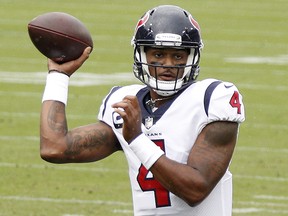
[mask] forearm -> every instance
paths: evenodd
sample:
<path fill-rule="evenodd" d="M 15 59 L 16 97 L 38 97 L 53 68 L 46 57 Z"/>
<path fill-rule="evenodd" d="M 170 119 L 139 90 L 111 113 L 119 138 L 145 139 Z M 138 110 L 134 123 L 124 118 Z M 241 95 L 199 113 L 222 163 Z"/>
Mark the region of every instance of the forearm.
<path fill-rule="evenodd" d="M 48 135 L 49 137 L 54 136 L 61 136 L 59 137 L 66 135 L 68 128 L 67 129 L 67 124 L 65 110 L 65 106 L 62 102 L 54 101 L 50 100 L 52 101 L 47 101 L 43 102 L 42 106 L 41 119 L 41 136 L 43 136 Z"/>
<path fill-rule="evenodd" d="M 65 154 L 69 142 L 68 135 L 68 130 L 66 116 L 65 111 L 65 107 L 67 103 L 68 97 L 68 91 L 69 77 L 63 73 L 59 73 L 56 71 L 51 71 L 47 76 L 46 84 L 42 100 L 42 107 L 40 125 L 40 141 L 41 157 L 45 160 L 55 163 L 63 163 L 67 162 L 69 158 Z"/>
<path fill-rule="evenodd" d="M 181 164 L 175 161 L 171 160 L 165 156 L 161 156 L 157 161 L 151 168 L 150 170 L 153 174 L 154 178 L 158 180 L 164 188 L 171 192 L 182 199 L 186 202 L 191 206 L 195 206 L 201 202 L 210 193 L 213 188 L 211 184 L 209 185 L 207 181 L 200 172 L 192 167 L 185 164 Z"/>
<path fill-rule="evenodd" d="M 143 134 L 141 134 L 129 144 L 129 146 L 147 170 L 150 170 L 155 178 L 159 181 L 164 188 L 173 193 L 184 200 L 190 205 L 195 205 L 202 201 L 209 193 L 212 189 L 214 185 L 208 184 L 204 176 L 199 170 L 195 169 L 191 166 L 174 161 L 170 159 L 165 156 L 163 151 L 153 142 L 147 137 Z"/>
<path fill-rule="evenodd" d="M 66 137 L 68 131 L 66 118 L 65 111 L 65 105 L 61 102 L 49 100 L 50 101 L 44 101 L 42 105 L 42 109 L 40 121 L 40 146 L 41 154 L 42 158 L 46 160 L 56 154 L 59 154 L 59 152 L 64 152 L 66 147 L 65 143 L 67 139 Z"/>
<path fill-rule="evenodd" d="M 42 100 L 42 106 L 40 128 L 40 134 L 41 156 L 44 150 L 47 155 L 47 149 L 52 150 L 58 152 L 62 150 L 58 148 L 64 148 L 58 143 L 63 143 L 68 130 L 65 112 L 65 107 L 67 103 L 69 78 L 67 75 L 53 71 L 47 75 L 46 84 Z M 48 153 L 51 154 L 51 152 Z"/>

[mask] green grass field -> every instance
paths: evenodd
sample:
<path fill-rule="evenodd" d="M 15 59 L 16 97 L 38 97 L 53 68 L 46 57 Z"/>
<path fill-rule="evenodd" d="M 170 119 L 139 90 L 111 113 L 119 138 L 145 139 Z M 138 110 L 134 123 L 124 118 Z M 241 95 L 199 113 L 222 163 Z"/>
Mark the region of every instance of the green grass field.
<path fill-rule="evenodd" d="M 91 32 L 94 42 L 94 50 L 87 62 L 71 80 L 69 101 L 67 110 L 70 128 L 94 122 L 102 99 L 113 85 L 139 82 L 132 76 L 132 49 L 130 42 L 138 18 L 148 9 L 159 4 L 175 4 L 189 9 L 200 24 L 205 47 L 202 54 L 200 79 L 211 77 L 234 82 L 243 94 L 246 107 L 246 122 L 241 126 L 239 140 L 231 167 L 234 177 L 234 189 L 233 216 L 274 216 L 288 215 L 288 135 L 287 88 L 288 74 L 288 30 L 287 26 L 288 14 L 288 0 L 225 0 L 217 1 L 157 0 L 153 1 L 121 0 L 49 1 L 33 0 L 0 0 L 0 121 L 0 216 L 73 216 L 112 215 L 132 215 L 132 201 L 126 161 L 122 153 L 117 153 L 99 163 L 55 165 L 42 161 L 39 156 L 39 115 L 46 71 L 46 60 L 33 46 L 27 34 L 27 23 L 37 15 L 51 11 L 63 11 L 71 14 L 83 21 Z"/>

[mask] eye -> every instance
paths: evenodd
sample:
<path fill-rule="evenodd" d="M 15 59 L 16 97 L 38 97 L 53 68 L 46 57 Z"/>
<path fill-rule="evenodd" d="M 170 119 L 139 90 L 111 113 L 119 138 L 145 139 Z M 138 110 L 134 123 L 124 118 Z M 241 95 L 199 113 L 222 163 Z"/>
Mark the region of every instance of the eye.
<path fill-rule="evenodd" d="M 174 58 L 177 60 L 180 60 L 184 57 L 181 55 L 176 54 L 175 56 L 174 54 Z"/>
<path fill-rule="evenodd" d="M 158 52 L 153 55 L 157 58 L 159 58 L 163 57 L 163 54 L 159 52 Z"/>
<path fill-rule="evenodd" d="M 173 58 L 177 61 L 183 61 L 181 60 L 186 61 L 188 57 L 188 53 L 185 51 L 177 51 L 179 52 L 175 52 L 173 55 Z"/>

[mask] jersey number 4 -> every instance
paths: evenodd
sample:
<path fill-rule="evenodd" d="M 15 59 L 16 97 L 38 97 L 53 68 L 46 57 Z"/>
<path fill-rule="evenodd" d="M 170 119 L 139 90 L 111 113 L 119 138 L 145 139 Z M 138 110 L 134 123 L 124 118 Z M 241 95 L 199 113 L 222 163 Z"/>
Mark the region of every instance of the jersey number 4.
<path fill-rule="evenodd" d="M 238 91 L 234 91 L 234 93 L 231 98 L 230 100 L 230 104 L 233 108 L 237 108 L 237 114 L 241 114 L 241 105 L 239 97 L 239 93 Z"/>
<path fill-rule="evenodd" d="M 143 192 L 152 191 L 154 192 L 156 207 L 162 207 L 171 206 L 170 195 L 168 190 L 166 189 L 153 177 L 151 172 L 146 169 L 142 164 L 139 169 L 139 174 L 138 172 L 137 180 Z M 165 151 L 164 142 L 164 140 L 153 140 L 154 143 L 158 146 L 164 151 Z"/>

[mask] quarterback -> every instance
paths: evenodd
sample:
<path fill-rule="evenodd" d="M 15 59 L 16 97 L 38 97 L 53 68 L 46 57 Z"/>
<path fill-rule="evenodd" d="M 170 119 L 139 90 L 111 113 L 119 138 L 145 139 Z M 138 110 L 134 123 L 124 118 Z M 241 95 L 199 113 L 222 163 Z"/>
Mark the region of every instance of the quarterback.
<path fill-rule="evenodd" d="M 171 5 L 161 5 L 146 12 L 137 23 L 132 41 L 134 49 L 134 62 L 133 69 L 134 75 L 143 83 L 134 85 L 113 87 L 109 93 L 103 100 L 98 116 L 98 122 L 68 130 L 65 109 L 67 103 L 69 78 L 89 57 L 90 48 L 87 48 L 79 59 L 59 65 L 49 59 L 48 64 L 49 71 L 43 96 L 40 128 L 41 156 L 44 160 L 54 163 L 69 163 L 99 161 L 117 151 L 123 151 L 127 159 L 129 167 L 129 174 L 132 190 L 134 215 L 205 216 L 232 216 L 232 175 L 229 171 L 229 167 L 238 136 L 239 126 L 245 119 L 244 108 L 242 97 L 236 86 L 232 83 L 214 79 L 196 80 L 200 70 L 200 55 L 203 45 L 199 25 L 189 12 L 179 7 Z"/>

